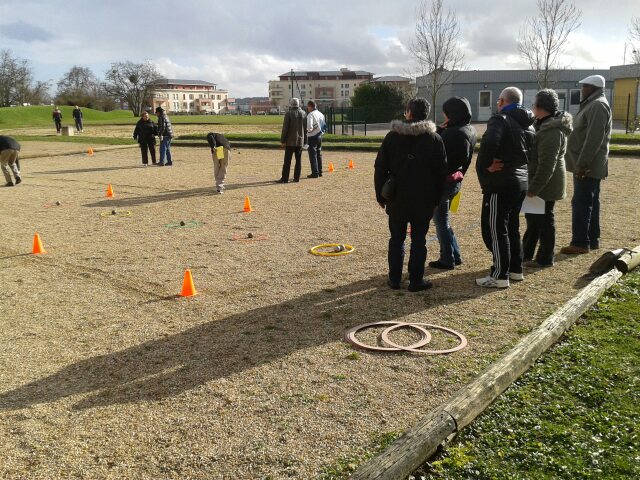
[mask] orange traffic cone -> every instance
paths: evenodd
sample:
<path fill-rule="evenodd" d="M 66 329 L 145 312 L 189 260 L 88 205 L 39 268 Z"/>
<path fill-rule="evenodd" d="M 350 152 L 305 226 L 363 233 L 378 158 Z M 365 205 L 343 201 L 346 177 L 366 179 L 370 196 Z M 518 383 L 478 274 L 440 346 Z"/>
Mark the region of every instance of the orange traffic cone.
<path fill-rule="evenodd" d="M 39 234 L 36 232 L 34 235 L 33 241 L 33 245 L 32 254 L 42 254 L 46 253 L 46 252 L 43 247 Z"/>
<path fill-rule="evenodd" d="M 192 276 L 190 269 L 186 269 L 184 276 L 183 284 L 180 296 L 185 297 L 190 297 L 198 294 L 195 288 Z"/>
<path fill-rule="evenodd" d="M 89 156 L 93 156 L 94 152 L 92 148 L 90 146 L 87 151 L 87 155 Z"/>
<path fill-rule="evenodd" d="M 332 163 L 330 161 L 328 168 L 328 170 L 330 173 L 334 172 L 334 167 Z"/>
<path fill-rule="evenodd" d="M 106 197 L 108 198 L 112 198 L 114 197 L 114 193 L 111 184 L 108 184 L 108 187 L 106 193 Z"/>
<path fill-rule="evenodd" d="M 251 206 L 250 201 L 248 196 L 246 196 L 245 199 L 244 205 L 243 212 L 252 212 L 253 210 Z"/>
<path fill-rule="evenodd" d="M 349 169 L 353 169 L 355 168 L 354 163 L 352 159 L 349 159 L 348 167 Z"/>

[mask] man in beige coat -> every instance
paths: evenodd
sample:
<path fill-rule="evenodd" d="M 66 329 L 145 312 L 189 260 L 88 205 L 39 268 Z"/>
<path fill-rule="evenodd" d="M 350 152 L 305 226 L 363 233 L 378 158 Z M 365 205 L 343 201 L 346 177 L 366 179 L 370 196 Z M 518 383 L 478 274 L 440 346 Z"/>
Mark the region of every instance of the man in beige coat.
<path fill-rule="evenodd" d="M 294 169 L 294 182 L 298 182 L 301 174 L 301 165 L 302 147 L 307 143 L 306 118 L 306 114 L 300 107 L 300 102 L 298 98 L 292 98 L 290 102 L 290 108 L 285 115 L 281 135 L 281 146 L 285 148 L 284 162 L 281 177 L 276 183 L 288 183 L 292 157 L 295 155 L 296 163 Z"/>

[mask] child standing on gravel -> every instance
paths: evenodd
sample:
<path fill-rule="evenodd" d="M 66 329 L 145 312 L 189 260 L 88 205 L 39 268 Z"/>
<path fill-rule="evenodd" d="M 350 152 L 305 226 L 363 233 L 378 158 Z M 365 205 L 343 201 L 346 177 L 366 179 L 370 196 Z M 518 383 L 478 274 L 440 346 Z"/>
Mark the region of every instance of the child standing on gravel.
<path fill-rule="evenodd" d="M 214 175 L 217 191 L 220 194 L 224 193 L 224 185 L 227 169 L 231 154 L 231 146 L 228 140 L 221 133 L 207 133 L 207 140 L 211 149 L 212 158 L 214 166 Z"/>

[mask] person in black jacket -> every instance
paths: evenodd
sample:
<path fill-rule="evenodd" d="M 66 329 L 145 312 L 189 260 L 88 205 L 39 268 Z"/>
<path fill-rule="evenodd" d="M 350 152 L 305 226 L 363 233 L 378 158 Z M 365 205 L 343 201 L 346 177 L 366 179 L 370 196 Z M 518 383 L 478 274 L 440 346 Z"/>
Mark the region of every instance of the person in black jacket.
<path fill-rule="evenodd" d="M 76 105 L 72 113 L 75 123 L 77 133 L 78 132 L 83 132 L 83 114 L 80 108 Z"/>
<path fill-rule="evenodd" d="M 143 166 L 148 166 L 148 158 L 147 149 L 151 156 L 152 164 L 157 164 L 156 159 L 155 146 L 156 142 L 155 137 L 157 134 L 157 128 L 154 122 L 150 118 L 148 112 L 144 111 L 141 115 L 140 119 L 137 123 L 133 133 L 133 138 L 137 140 L 141 149 L 142 161 Z"/>
<path fill-rule="evenodd" d="M 230 143 L 223 134 L 211 132 L 206 137 L 211 150 L 212 158 L 214 165 L 214 177 L 216 184 L 217 194 L 224 194 L 224 183 L 226 178 L 227 170 L 231 154 L 231 145 Z"/>
<path fill-rule="evenodd" d="M 492 252 L 493 265 L 489 276 L 475 280 L 478 286 L 491 288 L 509 288 L 509 279 L 519 281 L 524 279 L 522 266 L 523 260 L 521 239 L 519 229 L 519 214 L 528 186 L 528 155 L 535 137 L 535 132 L 532 127 L 534 116 L 522 107 L 522 93 L 517 87 L 508 87 L 501 92 L 498 102 L 498 113 L 489 118 L 486 131 L 482 138 L 480 149 L 476 163 L 476 169 L 483 194 L 483 201 L 481 222 L 483 239 L 487 248 Z"/>
<path fill-rule="evenodd" d="M 429 262 L 430 267 L 450 270 L 463 263 L 456 237 L 449 223 L 449 208 L 454 197 L 460 192 L 463 179 L 470 165 L 473 154 L 477 136 L 475 128 L 470 125 L 471 115 L 471 108 L 467 99 L 463 97 L 452 97 L 443 103 L 444 123 L 439 126 L 437 131 L 443 140 L 447 157 L 447 175 L 441 200 L 434 213 L 433 218 L 440 247 L 440 255 L 438 260 Z"/>
<path fill-rule="evenodd" d="M 429 103 L 423 98 L 416 98 L 408 102 L 405 113 L 406 122 L 394 121 L 380 148 L 376 158 L 374 179 L 376 198 L 380 206 L 386 209 L 389 219 L 390 238 L 388 251 L 389 273 L 388 285 L 393 289 L 400 289 L 404 255 L 404 243 L 407 231 L 407 224 L 411 224 L 411 252 L 408 266 L 409 274 L 409 291 L 419 291 L 429 289 L 433 284 L 423 279 L 427 251 L 426 246 L 426 236 L 432 215 L 441 198 L 446 175 L 447 161 L 444 145 L 436 130 L 435 123 L 426 120 L 430 109 Z M 389 181 L 394 184 L 393 193 L 390 194 Z"/>
<path fill-rule="evenodd" d="M 15 186 L 22 182 L 20 175 L 18 160 L 19 153 L 21 146 L 14 138 L 7 136 L 0 136 L 0 166 L 6 181 L 5 187 L 14 186 L 14 183 L 11 178 L 10 171 L 13 173 L 15 181 Z"/>

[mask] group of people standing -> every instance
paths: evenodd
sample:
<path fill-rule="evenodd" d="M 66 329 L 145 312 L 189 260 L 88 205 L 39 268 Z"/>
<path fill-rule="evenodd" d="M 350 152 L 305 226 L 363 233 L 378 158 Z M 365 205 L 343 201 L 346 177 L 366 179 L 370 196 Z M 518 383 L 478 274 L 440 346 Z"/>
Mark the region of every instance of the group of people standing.
<path fill-rule="evenodd" d="M 280 142 L 285 151 L 281 177 L 275 183 L 289 183 L 291 162 L 294 155 L 296 163 L 294 167 L 293 182 L 299 182 L 301 174 L 301 161 L 303 149 L 308 149 L 311 171 L 307 178 L 318 178 L 323 176 L 322 151 L 322 137 L 326 127 L 324 115 L 318 110 L 315 102 L 310 100 L 307 104 L 307 112 L 302 111 L 299 98 L 291 98 L 290 107 L 284 117 Z"/>
<path fill-rule="evenodd" d="M 133 133 L 133 138 L 137 140 L 141 150 L 142 162 L 143 166 L 148 166 L 149 154 L 153 165 L 162 166 L 173 166 L 171 151 L 171 141 L 174 135 L 172 125 L 168 116 L 161 107 L 157 107 L 155 111 L 157 118 L 157 124 L 153 122 L 150 118 L 149 112 L 143 111 L 140 119 L 137 123 Z M 160 143 L 160 147 L 159 151 L 160 155 L 159 161 L 156 160 L 156 136 Z"/>
<path fill-rule="evenodd" d="M 595 75 L 582 79 L 581 106 L 575 118 L 559 109 L 558 93 L 548 88 L 537 92 L 531 112 L 524 108 L 522 91 L 516 87 L 508 87 L 501 92 L 497 104 L 497 113 L 488 121 L 476 162 L 476 170 L 483 193 L 481 219 L 482 237 L 494 260 L 488 276 L 476 279 L 477 286 L 491 288 L 508 288 L 511 281 L 524 281 L 524 268 L 550 268 L 554 263 L 556 229 L 553 210 L 556 202 L 566 197 L 566 171 L 573 173 L 572 239 L 570 244 L 559 251 L 564 254 L 583 254 L 600 247 L 600 181 L 608 176 L 608 152 L 612 121 L 610 108 L 604 95 L 605 80 L 602 76 Z M 411 224 L 411 252 L 408 267 L 410 292 L 429 289 L 433 284 L 423 279 L 427 253 L 426 234 L 433 217 L 440 245 L 440 258 L 428 264 L 433 268 L 452 269 L 463 263 L 460 250 L 448 218 L 450 203 L 458 192 L 471 161 L 476 140 L 476 130 L 470 125 L 471 109 L 466 98 L 454 97 L 443 103 L 444 123 L 438 127 L 427 119 L 430 109 L 429 102 L 420 98 L 409 101 L 406 107 L 405 122 L 394 121 L 376 157 L 374 182 L 377 201 L 389 216 L 389 287 L 400 289 L 407 225 Z M 520 233 L 519 214 L 526 197 L 539 197 L 544 204 L 543 212 L 525 214 L 527 227 L 522 240 Z"/>
<path fill-rule="evenodd" d="M 76 105 L 72 113 L 76 129 L 76 133 L 83 133 L 83 113 L 79 106 Z M 57 134 L 61 134 L 62 126 L 62 121 L 63 117 L 62 113 L 58 107 L 54 107 L 52 114 L 52 118 L 54 122 L 56 129 Z"/>

